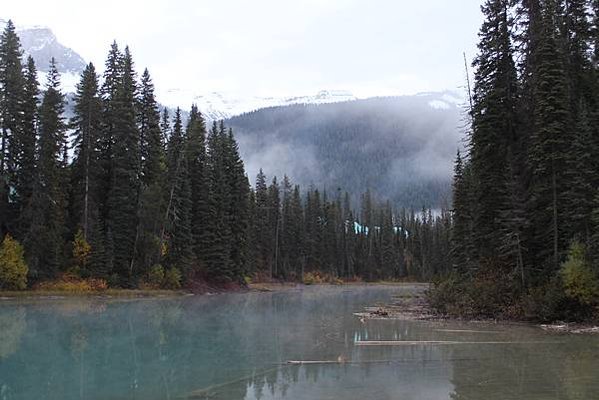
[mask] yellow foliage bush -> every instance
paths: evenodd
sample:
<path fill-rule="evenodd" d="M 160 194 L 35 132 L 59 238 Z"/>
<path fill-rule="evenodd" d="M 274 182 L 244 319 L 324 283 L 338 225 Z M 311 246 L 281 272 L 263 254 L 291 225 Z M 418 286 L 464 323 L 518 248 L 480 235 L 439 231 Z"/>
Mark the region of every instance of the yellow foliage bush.
<path fill-rule="evenodd" d="M 103 279 L 97 279 L 93 278 L 83 279 L 71 274 L 65 274 L 57 280 L 42 282 L 35 286 L 35 290 L 68 292 L 73 293 L 84 293 L 104 291 L 108 289 L 108 283 Z"/>
<path fill-rule="evenodd" d="M 79 229 L 75 236 L 73 243 L 73 250 L 72 252 L 76 267 L 80 269 L 84 268 L 87 264 L 92 250 L 91 246 L 85 239 L 82 231 Z"/>
<path fill-rule="evenodd" d="M 28 267 L 24 259 L 24 250 L 20 243 L 7 234 L 0 247 L 0 289 L 17 290 L 22 290 L 26 288 L 27 280 Z"/>
<path fill-rule="evenodd" d="M 324 282 L 323 281 L 319 273 L 320 272 L 307 272 L 309 273 L 304 273 L 302 281 L 305 285 L 321 284 Z"/>
<path fill-rule="evenodd" d="M 322 284 L 326 283 L 336 285 L 341 285 L 345 282 L 339 278 L 333 275 L 319 272 L 318 270 L 314 272 L 308 272 L 303 274 L 302 280 L 303 284 L 308 285 L 318 284 Z"/>

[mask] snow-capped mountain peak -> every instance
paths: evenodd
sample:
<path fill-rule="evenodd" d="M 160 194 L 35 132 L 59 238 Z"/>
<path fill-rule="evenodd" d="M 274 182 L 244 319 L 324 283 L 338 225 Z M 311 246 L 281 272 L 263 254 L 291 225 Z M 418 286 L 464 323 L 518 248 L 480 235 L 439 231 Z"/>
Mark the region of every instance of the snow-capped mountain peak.
<path fill-rule="evenodd" d="M 16 30 L 21 42 L 24 54 L 23 53 L 24 60 L 30 55 L 34 60 L 39 71 L 47 72 L 50 60 L 53 56 L 56 61 L 59 72 L 64 74 L 69 73 L 79 75 L 85 67 L 86 63 L 78 53 L 60 43 L 50 28 L 38 25 L 32 26 L 25 26 L 17 25 Z M 0 29 L 4 29 L 7 23 L 5 19 L 0 19 Z"/>
<path fill-rule="evenodd" d="M 194 94 L 190 91 L 178 89 L 171 89 L 157 95 L 160 101 L 169 106 L 184 106 L 190 104 L 195 103 L 208 120 L 214 120 L 226 119 L 238 115 L 264 108 L 297 104 L 322 104 L 356 100 L 356 97 L 351 92 L 339 90 L 322 90 L 314 94 L 279 97 L 275 96 L 241 96 L 233 94 L 214 92 L 203 94 Z"/>

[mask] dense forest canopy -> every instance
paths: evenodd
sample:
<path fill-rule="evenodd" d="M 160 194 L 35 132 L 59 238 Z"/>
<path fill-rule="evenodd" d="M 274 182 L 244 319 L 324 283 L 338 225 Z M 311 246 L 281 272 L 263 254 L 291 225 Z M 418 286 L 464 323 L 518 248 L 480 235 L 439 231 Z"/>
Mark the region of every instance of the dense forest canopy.
<path fill-rule="evenodd" d="M 374 98 L 329 104 L 313 104 L 266 108 L 231 118 L 227 122 L 235 130 L 241 151 L 249 171 L 253 174 L 262 168 L 280 176 L 286 174 L 302 185 L 313 184 L 333 191 L 339 187 L 356 195 L 370 189 L 378 196 L 389 200 L 396 206 L 419 209 L 424 206 L 440 209 L 451 204 L 451 164 L 463 133 L 462 108 L 463 99 L 452 92 L 427 93 L 411 96 Z"/>
<path fill-rule="evenodd" d="M 599 270 L 599 85 L 599 2 L 584 0 L 487 0 L 482 8 L 485 19 L 479 34 L 479 52 L 473 63 L 475 71 L 468 153 L 458 156 L 455 166 L 452 241 L 452 255 L 455 272 L 438 290 L 438 307 L 444 310 L 495 316 L 524 316 L 546 319 L 560 318 L 567 319 L 582 318 L 594 312 L 599 296 L 597 274 Z"/>
<path fill-rule="evenodd" d="M 179 108 L 172 114 L 159 108 L 154 93 L 154 85 L 147 69 L 138 77 L 129 47 L 122 49 L 112 43 L 101 77 L 92 63 L 82 72 L 73 101 L 72 116 L 65 116 L 65 96 L 61 90 L 59 73 L 54 59 L 50 59 L 46 82 L 40 91 L 33 59 L 22 60 L 22 50 L 13 24 L 10 20 L 0 38 L 1 183 L 0 188 L 0 236 L 4 239 L 0 253 L 0 288 L 17 288 L 68 277 L 91 279 L 94 285 L 125 287 L 192 287 L 197 283 L 244 284 L 248 278 L 302 280 L 308 274 L 314 279 L 395 279 L 405 277 L 428 279 L 444 270 L 449 250 L 450 214 L 397 210 L 388 202 L 379 202 L 368 190 L 360 197 L 360 212 L 352 208 L 351 195 L 336 188 L 329 192 L 312 187 L 303 190 L 286 178 L 268 180 L 261 170 L 252 189 L 232 129 L 217 121 L 207 128 L 205 120 L 194 104 L 185 121 Z"/>

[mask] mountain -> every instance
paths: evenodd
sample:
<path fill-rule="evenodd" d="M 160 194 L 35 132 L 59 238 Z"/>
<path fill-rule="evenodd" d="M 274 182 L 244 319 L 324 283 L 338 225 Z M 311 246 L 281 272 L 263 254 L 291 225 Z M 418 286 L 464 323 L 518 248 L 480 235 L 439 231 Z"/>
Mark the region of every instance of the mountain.
<path fill-rule="evenodd" d="M 325 186 L 330 194 L 335 195 L 338 189 L 356 194 L 370 188 L 382 199 L 389 199 L 402 206 L 418 208 L 424 206 L 437 208 L 449 204 L 453 162 L 457 149 L 462 147 L 462 98 L 452 91 L 408 96 L 375 98 L 328 104 L 294 105 L 262 109 L 231 118 L 225 122 L 234 129 L 249 175 L 253 179 L 261 167 L 269 174 L 281 177 L 286 173 L 294 182 L 307 185 Z"/>
<path fill-rule="evenodd" d="M 58 69 L 60 73 L 65 74 L 69 73 L 78 75 L 82 72 L 86 64 L 83 58 L 75 51 L 61 44 L 57 39 L 51 29 L 41 26 L 26 27 L 17 25 L 17 30 L 24 52 L 25 59 L 31 54 L 39 71 L 44 72 L 48 72 L 49 61 L 53 56 L 56 60 Z M 4 29 L 7 21 L 0 18 L 0 29 Z"/>
<path fill-rule="evenodd" d="M 208 121 L 225 119 L 234 128 L 249 174 L 253 179 L 261 166 L 270 176 L 288 174 L 297 184 L 326 186 L 330 192 L 336 192 L 338 188 L 358 194 L 370 187 L 382 198 L 391 199 L 402 205 L 418 208 L 424 206 L 440 207 L 448 202 L 451 182 L 452 163 L 457 148 L 461 146 L 460 135 L 462 97 L 453 92 L 427 93 L 411 96 L 358 99 L 349 91 L 324 90 L 312 95 L 277 97 L 239 96 L 214 92 L 200 95 L 193 87 L 184 90 L 172 89 L 157 92 L 158 100 L 170 108 L 180 106 L 185 109 L 195 102 Z M 60 43 L 50 28 L 38 26 L 29 27 L 17 26 L 25 57 L 32 55 L 40 72 L 39 81 L 43 86 L 50 58 L 54 57 L 57 61 L 63 90 L 67 95 L 67 117 L 71 114 L 73 92 L 86 63 L 77 52 Z M 0 19 L 0 30 L 7 23 Z"/>
<path fill-rule="evenodd" d="M 204 94 L 194 94 L 194 92 L 187 90 L 171 89 L 161 94 L 160 100 L 171 107 L 175 107 L 182 104 L 190 104 L 195 103 L 209 121 L 216 120 L 227 119 L 240 114 L 246 113 L 260 109 L 278 106 L 283 106 L 295 104 L 323 104 L 355 100 L 356 98 L 351 92 L 338 90 L 322 90 L 315 94 L 311 95 L 306 95 L 278 97 L 239 96 L 232 94 L 226 94 L 215 92 Z"/>

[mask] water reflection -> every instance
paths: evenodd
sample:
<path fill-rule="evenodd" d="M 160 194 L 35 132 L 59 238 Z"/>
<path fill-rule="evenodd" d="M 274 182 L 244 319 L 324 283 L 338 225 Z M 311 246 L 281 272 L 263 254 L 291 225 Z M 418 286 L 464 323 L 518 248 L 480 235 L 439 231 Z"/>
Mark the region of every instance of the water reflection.
<path fill-rule="evenodd" d="M 472 327 L 468 325 L 397 321 L 361 321 L 352 315 L 364 306 L 385 300 L 398 290 L 393 288 L 330 288 L 310 289 L 281 293 L 247 294 L 137 301 L 74 300 L 0 304 L 0 399 L 174 399 L 178 398 L 247 399 L 441 399 L 592 398 L 599 390 L 595 374 L 599 366 L 599 348 L 595 337 L 567 337 L 566 344 L 552 343 L 522 345 L 522 341 L 563 341 L 564 337 L 549 335 L 531 327 L 513 326 Z M 375 347 L 354 346 L 355 341 L 374 340 L 453 340 L 465 341 L 512 341 L 510 345 Z M 287 365 L 288 360 L 326 361 L 341 362 L 333 364 Z"/>
<path fill-rule="evenodd" d="M 0 360 L 5 358 L 16 352 L 18 350 L 22 337 L 25 332 L 27 324 L 26 317 L 26 311 L 22 306 L 13 310 L 4 310 L 0 309 Z"/>

